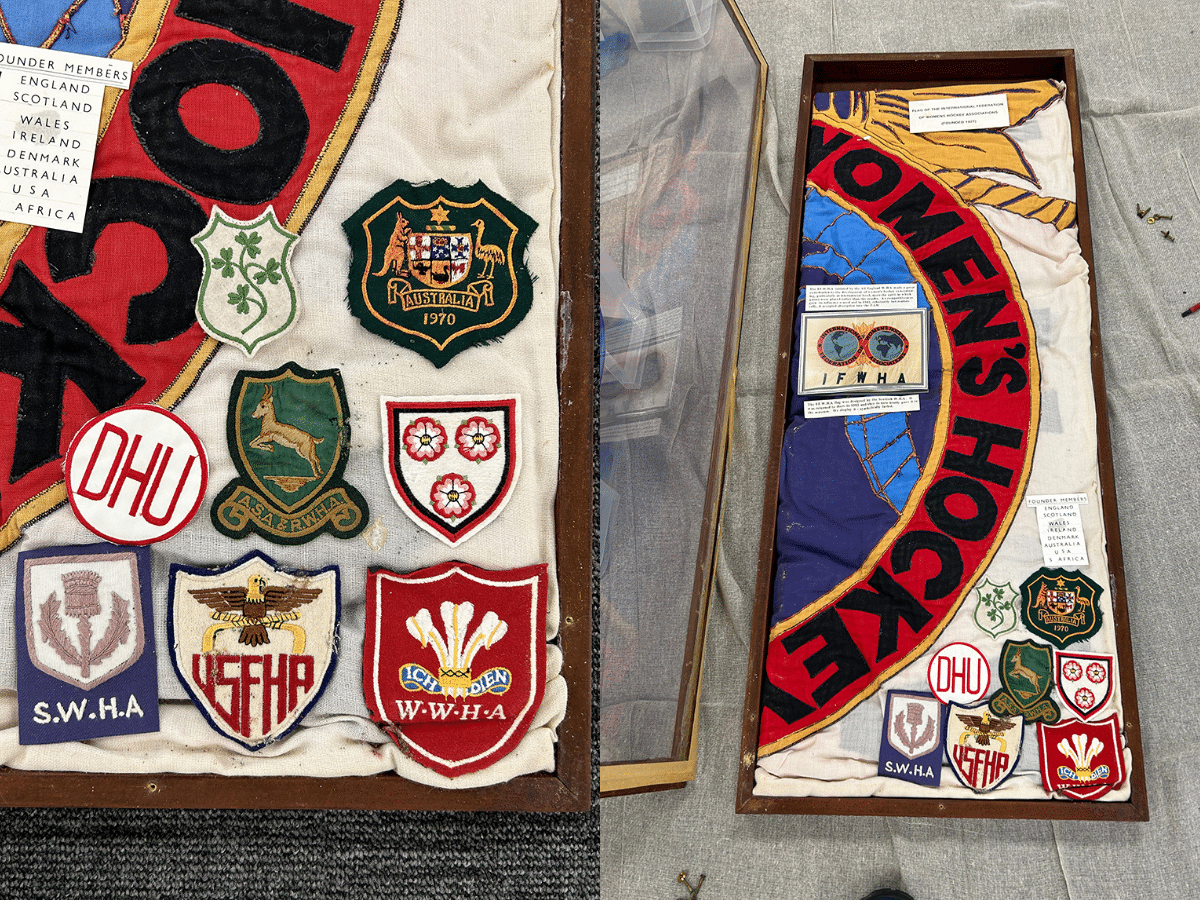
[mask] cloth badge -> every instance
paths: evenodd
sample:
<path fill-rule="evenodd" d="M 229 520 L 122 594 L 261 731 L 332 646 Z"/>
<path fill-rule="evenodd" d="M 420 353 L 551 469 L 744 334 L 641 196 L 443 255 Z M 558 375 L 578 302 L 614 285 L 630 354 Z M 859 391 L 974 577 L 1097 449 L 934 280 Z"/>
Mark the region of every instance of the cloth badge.
<path fill-rule="evenodd" d="M 65 2 L 23 2 L 24 12 L 5 0 L 17 39 L 39 43 L 62 24 L 58 48 L 114 55 L 134 63 L 130 89 L 106 91 L 82 234 L 0 223 L 0 363 L 0 480 L 5 486 L 0 512 L 0 550 L 12 545 L 27 527 L 69 500 L 63 480 L 63 454 L 78 431 L 94 416 L 126 405 L 153 403 L 172 408 L 193 387 L 218 345 L 197 323 L 195 306 L 205 267 L 190 238 L 204 230 L 214 203 L 250 221 L 271 206 L 286 229 L 300 233 L 337 170 L 374 95 L 399 19 L 402 0 L 365 0 L 320 13 L 301 4 L 214 3 L 198 0 L 130 4 L 119 17 L 101 0 L 89 0 L 68 19 L 61 19 Z"/>
<path fill-rule="evenodd" d="M 1029 640 L 1019 642 L 1005 641 L 999 666 L 1000 682 L 1004 686 L 989 699 L 989 708 L 993 714 L 1004 716 L 1022 715 L 1028 720 L 1052 724 L 1058 721 L 1061 715 L 1060 709 L 1049 695 L 1052 687 L 1052 649 Z"/>
<path fill-rule="evenodd" d="M 310 371 L 292 362 L 270 372 L 240 371 L 234 381 L 227 416 L 227 438 L 231 456 L 239 475 L 218 494 L 210 513 L 217 531 L 237 539 L 254 532 L 278 544 L 301 544 L 325 532 L 339 538 L 351 538 L 367 527 L 368 505 L 360 493 L 343 479 L 350 446 L 350 427 L 344 387 L 339 370 Z"/>
<path fill-rule="evenodd" d="M 941 703 L 971 704 L 984 698 L 990 685 L 991 671 L 986 656 L 977 648 L 964 642 L 956 642 L 942 646 L 930 660 L 927 670 L 927 677 L 930 689 Z"/>
<path fill-rule="evenodd" d="M 1047 639 L 1060 649 L 1090 637 L 1099 631 L 1102 620 L 1099 599 L 1103 591 L 1102 587 L 1077 571 L 1041 568 L 1021 585 L 1022 604 L 1021 609 L 1022 620 L 1031 632 Z"/>
<path fill-rule="evenodd" d="M 1083 720 L 1088 719 L 1105 707 L 1113 692 L 1113 656 L 1107 655 L 1055 651 L 1056 686 L 1065 704 Z"/>
<path fill-rule="evenodd" d="M 979 793 L 994 790 L 1015 771 L 1023 743 L 1025 720 L 1022 716 L 1007 717 L 992 716 L 985 702 L 971 707 L 951 703 L 949 708 L 945 745 L 949 766 L 961 783 Z"/>
<path fill-rule="evenodd" d="M 888 691 L 884 712 L 884 721 L 879 760 L 879 775 L 935 787 L 939 785 L 942 765 L 943 737 L 946 721 L 946 709 L 933 694 L 901 691 Z"/>
<path fill-rule="evenodd" d="M 206 229 L 190 240 L 204 259 L 204 273 L 197 300 L 196 315 L 204 331 L 214 338 L 237 347 L 252 358 L 259 347 L 288 331 L 296 321 L 297 301 L 294 276 L 291 270 L 291 249 L 298 237 L 281 226 L 271 206 L 251 220 L 242 221 L 229 217 L 220 207 L 213 205 Z"/>
<path fill-rule="evenodd" d="M 353 252 L 348 287 L 351 311 L 368 330 L 422 354 L 439 368 L 465 348 L 498 340 L 520 322 L 532 305 L 532 280 L 525 263 L 526 247 L 538 223 L 480 181 L 469 187 L 454 187 L 441 180 L 418 186 L 400 179 L 378 193 L 342 224 Z"/>
<path fill-rule="evenodd" d="M 545 684 L 545 621 L 548 570 L 544 564 L 496 572 L 453 561 L 404 575 L 377 568 L 368 571 L 366 631 L 363 655 L 363 690 L 371 715 L 403 750 L 425 766 L 450 777 L 483 769 L 505 756 L 519 744 L 542 700 Z"/>
<path fill-rule="evenodd" d="M 507 504 L 520 469 L 517 435 L 520 431 L 520 397 L 382 398 L 381 405 L 383 420 L 385 464 L 390 490 L 410 520 L 451 546 L 493 521 Z"/>
<path fill-rule="evenodd" d="M 1059 792 L 1072 799 L 1085 800 L 1097 799 L 1121 784 L 1126 774 L 1118 716 L 1115 712 L 1107 718 L 1096 722 L 1065 721 L 1058 725 L 1038 724 L 1038 733 L 1041 773 L 1044 787 L 1049 793 Z"/>
<path fill-rule="evenodd" d="M 980 629 L 995 638 L 1014 629 L 1017 624 L 1017 615 L 1014 603 L 1019 597 L 1018 592 L 1008 583 L 999 585 L 983 580 L 975 586 L 974 591 L 977 598 L 973 619 Z"/>
<path fill-rule="evenodd" d="M 148 549 L 94 544 L 43 548 L 18 554 L 16 611 L 19 741 L 21 745 L 53 743 L 158 731 L 158 690 Z"/>
<path fill-rule="evenodd" d="M 252 551 L 228 567 L 208 569 L 172 563 L 169 579 L 168 630 L 177 676 L 213 729 L 255 751 L 282 737 L 299 723 L 323 691 L 336 665 L 340 610 L 340 575 L 337 565 L 314 571 L 287 571 L 259 551 Z"/>
<path fill-rule="evenodd" d="M 170 537 L 186 526 L 198 509 L 207 487 L 208 465 L 205 449 L 192 429 L 176 415 L 154 405 L 123 407 L 90 420 L 76 435 L 69 447 L 64 467 L 69 501 L 78 520 L 97 535 L 115 543 L 143 545 Z"/>

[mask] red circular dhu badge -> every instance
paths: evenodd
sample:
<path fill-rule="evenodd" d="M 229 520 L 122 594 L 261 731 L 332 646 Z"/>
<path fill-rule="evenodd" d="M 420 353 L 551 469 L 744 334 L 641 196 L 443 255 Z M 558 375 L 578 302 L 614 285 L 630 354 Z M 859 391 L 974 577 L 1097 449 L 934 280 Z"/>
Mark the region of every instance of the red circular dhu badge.
<path fill-rule="evenodd" d="M 976 646 L 963 642 L 953 642 L 939 649 L 930 660 L 927 672 L 928 681 L 931 692 L 944 704 L 956 703 L 962 705 L 970 705 L 984 698 L 987 694 L 990 684 L 990 667 L 986 657 Z"/>
<path fill-rule="evenodd" d="M 176 415 L 154 405 L 134 405 L 120 408 L 90 420 L 74 437 L 66 457 L 65 470 L 68 498 L 78 520 L 99 536 L 116 543 L 142 545 L 169 538 L 185 526 L 197 511 L 206 489 L 208 473 L 206 452 L 194 431 Z"/>

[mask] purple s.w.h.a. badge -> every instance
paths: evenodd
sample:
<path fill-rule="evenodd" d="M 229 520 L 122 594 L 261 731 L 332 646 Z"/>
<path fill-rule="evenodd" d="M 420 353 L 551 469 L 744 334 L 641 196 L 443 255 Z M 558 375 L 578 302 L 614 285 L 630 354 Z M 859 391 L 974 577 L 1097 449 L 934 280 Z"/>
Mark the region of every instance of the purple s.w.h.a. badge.
<path fill-rule="evenodd" d="M 946 707 L 931 693 L 897 691 L 887 692 L 879 760 L 879 775 L 903 780 L 922 785 L 935 786 L 940 784 L 943 752 L 942 739 L 946 723 Z"/>
<path fill-rule="evenodd" d="M 44 548 L 18 554 L 15 621 L 18 664 L 19 743 L 23 745 L 51 743 L 157 731 L 159 727 L 157 670 L 150 588 L 150 558 L 148 549 L 104 544 Z"/>

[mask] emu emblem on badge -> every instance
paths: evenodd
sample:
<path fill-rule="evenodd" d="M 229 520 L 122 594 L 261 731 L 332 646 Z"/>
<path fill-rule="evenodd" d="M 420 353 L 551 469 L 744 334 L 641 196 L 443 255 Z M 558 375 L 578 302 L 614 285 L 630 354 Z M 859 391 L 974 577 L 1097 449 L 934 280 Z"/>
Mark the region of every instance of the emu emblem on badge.
<path fill-rule="evenodd" d="M 212 506 L 211 519 L 219 532 L 240 539 L 253 531 L 279 544 L 301 544 L 326 531 L 339 538 L 351 538 L 366 528 L 368 511 L 365 499 L 343 477 L 349 450 L 348 409 L 342 380 L 337 370 L 311 371 L 292 363 L 268 372 L 241 371 L 235 379 L 226 423 L 229 449 L 239 475 L 220 492 Z"/>
<path fill-rule="evenodd" d="M 480 182 L 465 188 L 454 187 L 441 180 L 418 187 L 400 179 L 380 192 L 343 223 L 353 252 L 349 283 L 350 309 L 367 329 L 422 354 L 439 368 L 465 348 L 497 340 L 520 322 L 532 304 L 532 280 L 525 265 L 526 246 L 538 223 Z"/>

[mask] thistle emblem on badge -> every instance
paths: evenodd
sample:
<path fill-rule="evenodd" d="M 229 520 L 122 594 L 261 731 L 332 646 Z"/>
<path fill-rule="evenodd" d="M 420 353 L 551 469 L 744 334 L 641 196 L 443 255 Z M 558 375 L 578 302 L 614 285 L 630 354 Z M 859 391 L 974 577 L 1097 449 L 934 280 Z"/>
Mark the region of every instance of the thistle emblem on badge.
<path fill-rule="evenodd" d="M 297 309 L 296 290 L 290 266 L 291 249 L 298 236 L 281 227 L 271 206 L 253 220 L 234 220 L 214 204 L 207 226 L 191 240 L 205 261 L 204 273 L 197 301 L 197 318 L 205 332 L 217 340 L 236 346 L 251 358 L 260 346 L 283 334 L 295 323 Z"/>
<path fill-rule="evenodd" d="M 532 303 L 532 280 L 525 264 L 526 246 L 538 224 L 520 209 L 479 182 L 467 188 L 454 187 L 441 180 L 418 187 L 400 179 L 376 195 L 343 223 L 353 254 L 349 283 L 350 309 L 368 330 L 420 353 L 440 368 L 465 348 L 499 339 L 524 318 Z"/>
<path fill-rule="evenodd" d="M 338 538 L 351 538 L 366 528 L 368 508 L 361 494 L 343 478 L 351 442 L 344 386 L 337 370 L 311 371 L 292 363 L 269 372 L 241 371 L 234 381 L 227 419 L 227 437 L 231 456 L 240 476 L 225 486 L 212 505 L 211 518 L 218 531 L 236 539 L 255 532 L 279 544 L 306 543 L 325 531 Z"/>

